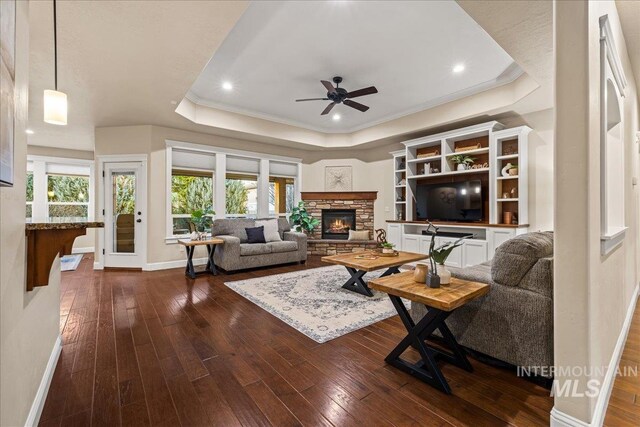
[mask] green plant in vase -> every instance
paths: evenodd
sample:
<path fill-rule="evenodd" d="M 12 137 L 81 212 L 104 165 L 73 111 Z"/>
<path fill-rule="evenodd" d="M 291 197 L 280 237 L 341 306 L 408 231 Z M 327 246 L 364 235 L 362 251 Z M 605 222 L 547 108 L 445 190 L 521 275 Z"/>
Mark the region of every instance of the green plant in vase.
<path fill-rule="evenodd" d="M 311 233 L 320 222 L 317 218 L 312 217 L 307 211 L 302 200 L 298 204 L 298 206 L 293 208 L 289 219 L 292 225 L 296 231 L 300 231 L 304 232 Z"/>
<path fill-rule="evenodd" d="M 394 253 L 395 250 L 394 249 L 395 245 L 391 243 L 387 242 L 385 242 L 380 244 L 381 250 L 382 248 L 382 253 Z"/>
<path fill-rule="evenodd" d="M 454 249 L 462 245 L 462 241 L 473 236 L 464 236 L 452 242 L 450 241 L 436 248 L 431 251 L 431 258 L 437 266 L 437 273 L 440 277 L 440 284 L 449 284 L 451 277 L 451 272 L 446 269 L 444 265 L 447 259 L 450 255 Z"/>
<path fill-rule="evenodd" d="M 196 210 L 192 212 L 190 220 L 196 232 L 200 233 L 204 233 L 206 229 L 211 227 L 213 216 L 216 213 L 212 210 L 209 209 L 205 210 Z"/>
<path fill-rule="evenodd" d="M 453 156 L 451 156 L 451 161 L 455 164 L 457 165 L 457 169 L 458 171 L 467 170 L 470 166 L 474 164 L 475 160 L 476 159 L 472 157 L 467 155 L 461 154 L 457 154 Z"/>

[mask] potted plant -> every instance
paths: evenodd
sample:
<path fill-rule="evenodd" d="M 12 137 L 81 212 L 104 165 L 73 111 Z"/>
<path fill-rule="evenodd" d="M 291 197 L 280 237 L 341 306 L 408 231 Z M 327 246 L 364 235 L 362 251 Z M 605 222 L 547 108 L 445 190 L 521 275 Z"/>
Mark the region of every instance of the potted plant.
<path fill-rule="evenodd" d="M 197 233 L 196 238 L 200 238 L 204 234 L 207 227 L 211 227 L 212 222 L 212 218 L 215 213 L 213 210 L 207 209 L 209 210 L 197 210 L 193 211 L 191 215 L 190 222 L 193 224 L 194 232 Z"/>
<path fill-rule="evenodd" d="M 391 254 L 392 254 L 396 251 L 394 249 L 395 245 L 391 243 L 387 242 L 384 242 L 380 244 L 382 251 L 382 253 Z"/>
<path fill-rule="evenodd" d="M 444 265 L 448 257 L 454 249 L 462 245 L 462 241 L 472 236 L 465 236 L 460 238 L 453 242 L 450 241 L 436 248 L 431 251 L 431 257 L 435 263 L 437 267 L 437 273 L 440 277 L 440 284 L 449 284 L 451 277 L 451 272 L 446 269 Z"/>
<path fill-rule="evenodd" d="M 462 171 L 467 170 L 469 166 L 473 164 L 475 162 L 475 158 L 472 157 L 467 155 L 461 154 L 457 154 L 451 157 L 451 161 L 455 164 L 457 164 L 457 169 L 458 171 Z"/>
<path fill-rule="evenodd" d="M 291 214 L 289 218 L 294 230 L 298 231 L 311 233 L 314 229 L 320 222 L 317 218 L 313 218 L 307 211 L 304 205 L 304 201 L 300 201 L 297 207 L 294 207 Z"/>

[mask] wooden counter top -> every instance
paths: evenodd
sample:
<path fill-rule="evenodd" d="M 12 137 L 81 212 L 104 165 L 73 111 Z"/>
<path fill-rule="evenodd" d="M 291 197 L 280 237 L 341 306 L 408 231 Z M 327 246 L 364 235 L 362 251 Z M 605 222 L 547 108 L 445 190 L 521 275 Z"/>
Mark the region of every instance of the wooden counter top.
<path fill-rule="evenodd" d="M 27 221 L 25 228 L 27 247 L 27 281 L 26 286 L 28 291 L 32 291 L 35 287 L 48 285 L 49 276 L 52 264 L 56 256 L 71 254 L 73 243 L 76 237 L 86 234 L 87 228 L 103 228 L 105 223 L 97 221 L 90 221 L 85 218 L 64 218 L 35 218 Z"/>
<path fill-rule="evenodd" d="M 448 222 L 432 221 L 432 224 L 436 226 L 447 226 L 470 227 L 477 227 L 512 228 L 525 228 L 529 227 L 529 224 L 492 224 L 488 223 L 468 222 Z M 412 225 L 428 225 L 427 221 L 414 221 L 392 220 L 386 220 L 387 223 L 414 224 Z"/>

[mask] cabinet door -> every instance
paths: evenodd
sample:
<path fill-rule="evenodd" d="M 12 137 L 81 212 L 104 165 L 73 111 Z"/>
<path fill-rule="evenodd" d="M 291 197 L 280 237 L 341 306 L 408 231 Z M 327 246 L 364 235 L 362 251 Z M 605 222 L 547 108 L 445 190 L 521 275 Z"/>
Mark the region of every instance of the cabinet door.
<path fill-rule="evenodd" d="M 489 254 L 488 252 L 489 259 L 493 258 L 496 249 L 503 243 L 515 237 L 515 231 L 510 229 L 488 229 L 489 243 Z"/>
<path fill-rule="evenodd" d="M 420 246 L 419 237 L 421 236 L 415 235 L 404 235 L 402 239 L 402 250 L 407 252 L 420 253 Z"/>
<path fill-rule="evenodd" d="M 466 267 L 473 266 L 487 261 L 487 242 L 485 241 L 466 240 L 462 246 L 463 250 L 463 266 Z"/>
<path fill-rule="evenodd" d="M 420 243 L 419 252 L 423 254 L 429 254 L 429 249 L 431 240 L 431 236 L 420 236 Z"/>
<path fill-rule="evenodd" d="M 445 263 L 446 266 L 461 267 L 462 265 L 462 246 L 454 248 L 448 257 Z M 441 245 L 449 242 L 453 243 L 458 239 L 452 238 L 441 237 L 436 240 L 436 248 Z"/>
<path fill-rule="evenodd" d="M 387 241 L 395 245 L 397 250 L 402 250 L 401 245 L 402 241 L 401 236 L 401 230 L 402 224 L 387 224 Z"/>

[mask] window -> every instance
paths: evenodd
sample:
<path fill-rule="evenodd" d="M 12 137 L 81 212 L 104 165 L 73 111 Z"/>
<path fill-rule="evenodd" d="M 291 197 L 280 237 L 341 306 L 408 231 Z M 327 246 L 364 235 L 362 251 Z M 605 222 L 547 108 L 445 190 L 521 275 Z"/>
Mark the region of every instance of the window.
<path fill-rule="evenodd" d="M 172 231 L 173 235 L 179 235 L 188 234 L 192 231 L 190 219 L 191 215 L 194 211 L 201 211 L 206 214 L 213 212 L 213 171 L 201 171 L 179 170 L 175 169 L 172 171 L 171 186 L 171 213 L 173 226 Z"/>
<path fill-rule="evenodd" d="M 269 176 L 269 216 L 284 216 L 291 213 L 295 202 L 295 182 L 293 178 L 287 177 L 281 177 Z"/>
<path fill-rule="evenodd" d="M 49 217 L 78 217 L 87 218 L 89 209 L 89 176 L 60 175 L 52 174 L 47 175 L 47 209 Z"/>
<path fill-rule="evenodd" d="M 26 181 L 26 218 L 32 218 L 33 206 L 33 172 L 27 172 Z"/>
<path fill-rule="evenodd" d="M 253 175 L 232 173 L 227 173 L 225 184 L 225 205 L 227 217 L 255 217 L 257 213 L 258 196 L 257 191 L 257 175 Z"/>

